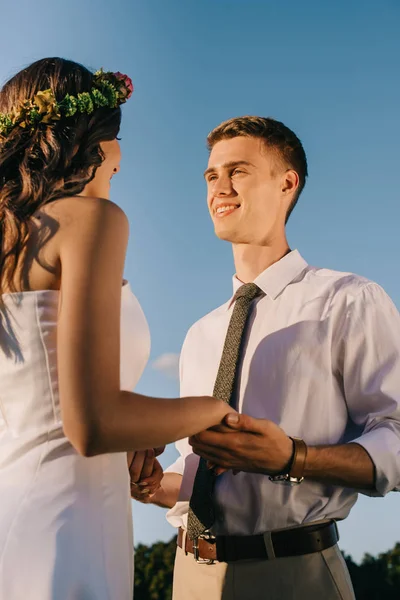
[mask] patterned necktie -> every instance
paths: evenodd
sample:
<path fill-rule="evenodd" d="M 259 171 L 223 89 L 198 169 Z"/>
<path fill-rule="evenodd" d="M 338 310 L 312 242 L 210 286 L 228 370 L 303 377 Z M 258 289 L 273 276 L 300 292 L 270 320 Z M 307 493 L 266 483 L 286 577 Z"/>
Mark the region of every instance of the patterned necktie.
<path fill-rule="evenodd" d="M 249 283 L 240 287 L 234 298 L 235 304 L 226 336 L 222 355 L 214 387 L 213 396 L 231 404 L 239 362 L 242 338 L 252 301 L 262 292 L 255 283 Z M 215 520 L 213 493 L 216 476 L 213 470 L 207 469 L 207 460 L 200 458 L 199 464 L 189 505 L 188 522 L 188 534 L 191 541 L 210 529 Z"/>

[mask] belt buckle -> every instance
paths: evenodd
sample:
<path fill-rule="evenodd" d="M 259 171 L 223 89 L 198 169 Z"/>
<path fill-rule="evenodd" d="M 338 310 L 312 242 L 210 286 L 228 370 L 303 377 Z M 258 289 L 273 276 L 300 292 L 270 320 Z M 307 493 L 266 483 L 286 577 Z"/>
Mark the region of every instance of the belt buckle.
<path fill-rule="evenodd" d="M 212 559 L 204 559 L 200 557 L 199 551 L 198 540 L 201 539 L 211 542 L 216 540 L 215 536 L 208 531 L 193 539 L 193 552 L 194 558 L 197 564 L 211 565 L 215 564 L 216 560 Z"/>

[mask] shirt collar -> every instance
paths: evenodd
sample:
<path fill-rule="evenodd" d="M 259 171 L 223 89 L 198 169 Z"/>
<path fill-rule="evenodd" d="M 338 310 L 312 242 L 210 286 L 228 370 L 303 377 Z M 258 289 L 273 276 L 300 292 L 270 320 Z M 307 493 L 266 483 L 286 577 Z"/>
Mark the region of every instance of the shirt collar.
<path fill-rule="evenodd" d="M 293 250 L 278 261 L 269 267 L 259 275 L 254 281 L 266 295 L 267 295 L 274 301 L 278 296 L 308 265 L 297 250 Z M 231 307 L 236 291 L 244 284 L 234 274 L 233 279 L 233 294 L 230 300 L 227 304 L 227 308 Z"/>

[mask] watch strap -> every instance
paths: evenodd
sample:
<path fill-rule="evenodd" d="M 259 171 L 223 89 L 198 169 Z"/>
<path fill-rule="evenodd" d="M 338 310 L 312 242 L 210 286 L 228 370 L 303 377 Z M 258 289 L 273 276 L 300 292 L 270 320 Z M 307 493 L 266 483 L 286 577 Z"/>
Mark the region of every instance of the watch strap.
<path fill-rule="evenodd" d="M 304 472 L 306 459 L 307 455 L 307 446 L 304 440 L 295 437 L 291 437 L 294 445 L 294 449 L 293 456 L 289 472 L 289 477 L 292 478 L 301 480 L 304 476 Z"/>

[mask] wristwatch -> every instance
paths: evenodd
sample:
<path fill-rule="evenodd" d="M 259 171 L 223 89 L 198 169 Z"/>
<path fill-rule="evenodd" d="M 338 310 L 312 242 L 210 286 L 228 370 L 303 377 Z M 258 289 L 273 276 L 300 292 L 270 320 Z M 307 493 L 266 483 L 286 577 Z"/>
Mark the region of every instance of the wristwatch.
<path fill-rule="evenodd" d="M 304 471 L 307 453 L 307 446 L 303 439 L 293 437 L 289 437 L 293 442 L 293 454 L 287 472 L 273 476 L 269 476 L 269 480 L 273 482 L 279 482 L 286 483 L 290 485 L 299 485 L 304 479 Z"/>

